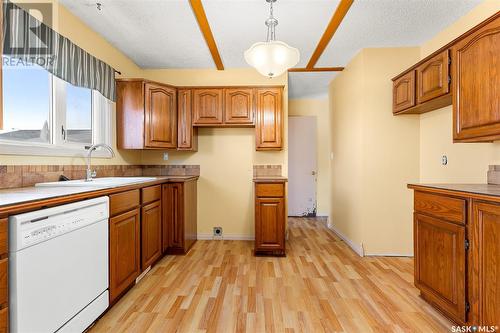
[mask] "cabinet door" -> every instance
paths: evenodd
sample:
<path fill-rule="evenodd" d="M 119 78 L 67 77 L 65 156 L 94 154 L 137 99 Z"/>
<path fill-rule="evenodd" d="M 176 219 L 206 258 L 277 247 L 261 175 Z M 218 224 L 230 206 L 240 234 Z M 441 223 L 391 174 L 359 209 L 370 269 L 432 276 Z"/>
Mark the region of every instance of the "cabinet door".
<path fill-rule="evenodd" d="M 135 279 L 139 276 L 140 272 L 140 219 L 139 208 L 109 219 L 109 263 L 110 269 L 109 282 L 110 304 L 125 290 L 134 283 Z"/>
<path fill-rule="evenodd" d="M 474 203 L 473 208 L 473 233 L 472 248 L 473 252 L 472 261 L 474 266 L 473 273 L 473 283 L 477 288 L 478 310 L 479 324 L 488 326 L 500 324 L 500 206 L 496 204 L 482 203 Z"/>
<path fill-rule="evenodd" d="M 255 102 L 254 93 L 254 89 L 250 88 L 233 88 L 229 89 L 224 89 L 224 122 L 227 124 L 232 124 L 253 125 L 254 123 Z"/>
<path fill-rule="evenodd" d="M 176 89 L 150 83 L 145 83 L 145 146 L 149 148 L 177 148 L 177 106 Z"/>
<path fill-rule="evenodd" d="M 197 151 L 197 129 L 193 128 L 192 117 L 192 91 L 189 89 L 182 89 L 178 91 L 178 144 L 177 149 L 180 150 Z"/>
<path fill-rule="evenodd" d="M 257 90 L 256 95 L 257 99 L 256 120 L 256 150 L 282 150 L 283 122 L 282 97 L 282 88 L 262 88 Z"/>
<path fill-rule="evenodd" d="M 424 298 L 430 301 L 451 317 L 460 322 L 465 322 L 466 311 L 465 302 L 465 226 L 459 225 L 416 213 L 414 219 L 415 284 L 421 291 Z"/>
<path fill-rule="evenodd" d="M 215 125 L 223 123 L 223 111 L 222 107 L 223 97 L 223 93 L 222 89 L 195 89 L 193 92 L 193 125 Z"/>
<path fill-rule="evenodd" d="M 416 68 L 417 84 L 417 101 L 419 104 L 449 93 L 449 50 L 445 50 L 430 59 Z"/>
<path fill-rule="evenodd" d="M 393 82 L 393 114 L 409 108 L 415 106 L 415 71 L 410 71 L 401 77 L 397 79 Z"/>
<path fill-rule="evenodd" d="M 142 253 L 141 268 L 144 270 L 155 262 L 162 255 L 162 232 L 161 225 L 162 221 L 161 210 L 161 201 L 156 201 L 143 207 L 141 213 L 141 238 L 142 242 L 141 245 Z"/>
<path fill-rule="evenodd" d="M 284 230 L 285 226 L 285 217 L 284 213 L 285 203 L 284 198 L 270 198 L 256 197 L 255 206 L 255 250 L 260 250 L 264 251 L 271 250 L 284 250 L 285 234 Z"/>
<path fill-rule="evenodd" d="M 163 225 L 163 251 L 177 250 L 182 251 L 184 248 L 184 234 L 183 211 L 183 185 L 180 183 L 170 183 L 163 186 L 163 209 L 164 214 Z"/>
<path fill-rule="evenodd" d="M 452 48 L 453 99 L 454 137 L 455 141 L 483 141 L 500 139 L 500 17 L 491 22 L 458 42 Z"/>

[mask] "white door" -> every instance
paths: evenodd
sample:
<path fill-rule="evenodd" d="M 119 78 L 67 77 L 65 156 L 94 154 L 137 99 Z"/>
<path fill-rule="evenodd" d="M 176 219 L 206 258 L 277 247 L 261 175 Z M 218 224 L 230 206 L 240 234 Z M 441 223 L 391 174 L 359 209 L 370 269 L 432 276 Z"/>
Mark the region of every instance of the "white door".
<path fill-rule="evenodd" d="M 288 123 L 289 127 L 288 133 L 289 157 L 288 212 L 288 216 L 316 216 L 316 199 L 317 143 L 317 126 L 316 117 L 308 116 L 291 116 Z"/>

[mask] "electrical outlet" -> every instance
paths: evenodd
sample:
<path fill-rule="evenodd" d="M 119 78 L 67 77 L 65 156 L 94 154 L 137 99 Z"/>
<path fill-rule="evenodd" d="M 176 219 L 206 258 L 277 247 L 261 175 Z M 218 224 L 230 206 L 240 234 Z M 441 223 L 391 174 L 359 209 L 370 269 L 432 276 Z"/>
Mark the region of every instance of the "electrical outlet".
<path fill-rule="evenodd" d="M 216 239 L 222 239 L 223 237 L 223 231 L 222 227 L 213 227 L 213 238 Z"/>
<path fill-rule="evenodd" d="M 163 155 L 163 159 L 164 161 L 168 161 L 169 157 L 169 156 L 168 152 L 164 152 Z"/>
<path fill-rule="evenodd" d="M 444 166 L 446 166 L 448 163 L 448 159 L 446 155 L 443 155 L 441 160 L 441 164 Z"/>

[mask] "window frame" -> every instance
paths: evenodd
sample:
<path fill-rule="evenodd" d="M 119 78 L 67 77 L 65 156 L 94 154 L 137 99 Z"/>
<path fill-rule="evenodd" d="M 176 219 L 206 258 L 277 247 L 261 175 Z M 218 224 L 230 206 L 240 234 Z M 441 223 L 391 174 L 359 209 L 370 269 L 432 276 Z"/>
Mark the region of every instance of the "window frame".
<path fill-rule="evenodd" d="M 50 143 L 16 141 L 12 140 L 4 140 L 0 139 L 0 154 L 7 155 L 21 155 L 67 157 L 81 157 L 86 156 L 87 152 L 85 145 L 66 141 L 63 136 L 62 129 L 62 125 L 67 131 L 66 116 L 66 112 L 65 85 L 70 84 L 65 81 L 49 73 L 51 84 L 52 93 L 50 97 L 49 125 L 50 131 Z M 99 143 L 104 143 L 111 146 L 112 136 L 112 126 L 111 113 L 113 109 L 113 103 L 107 99 L 95 90 L 91 90 L 91 103 L 92 107 L 91 116 L 92 144 Z M 104 158 L 111 158 L 111 154 L 105 150 L 98 150 L 93 153 L 94 156 Z"/>

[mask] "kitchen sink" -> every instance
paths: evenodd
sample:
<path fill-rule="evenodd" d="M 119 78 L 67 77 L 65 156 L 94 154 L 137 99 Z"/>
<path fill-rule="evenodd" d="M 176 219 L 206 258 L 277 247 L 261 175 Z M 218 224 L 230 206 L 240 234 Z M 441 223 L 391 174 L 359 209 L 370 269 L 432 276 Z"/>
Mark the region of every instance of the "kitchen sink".
<path fill-rule="evenodd" d="M 34 185 L 37 187 L 111 187 L 120 186 L 138 183 L 157 180 L 157 177 L 104 177 L 100 178 L 95 178 L 90 181 L 85 181 L 84 179 L 76 180 L 64 181 L 52 182 L 38 183 Z"/>

